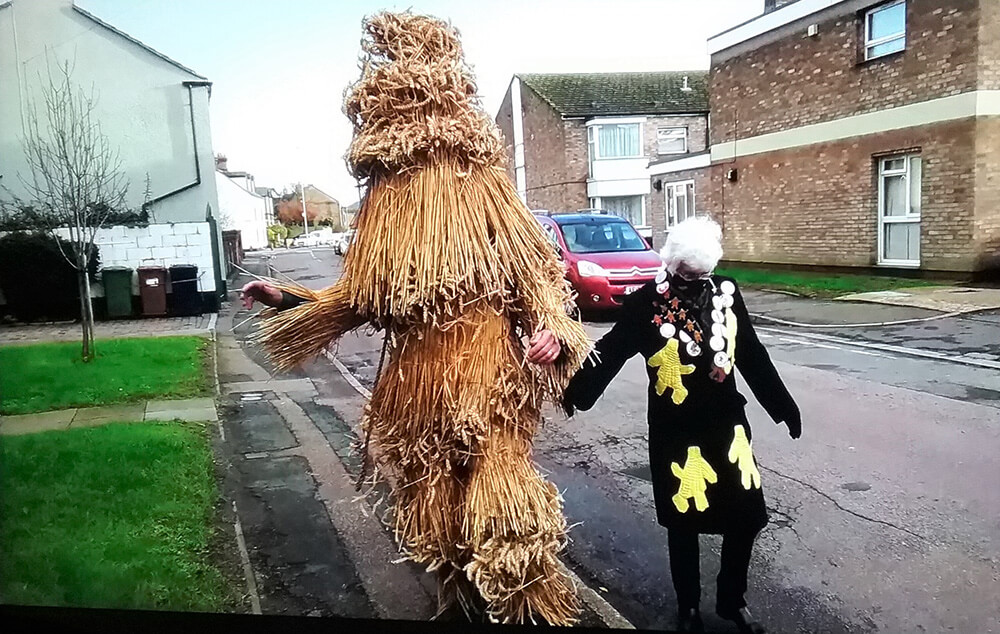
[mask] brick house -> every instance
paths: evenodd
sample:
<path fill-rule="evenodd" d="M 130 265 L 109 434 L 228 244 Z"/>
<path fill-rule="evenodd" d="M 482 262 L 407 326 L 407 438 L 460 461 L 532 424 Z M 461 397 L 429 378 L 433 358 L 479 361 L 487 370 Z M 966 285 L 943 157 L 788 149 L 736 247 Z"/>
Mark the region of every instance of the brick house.
<path fill-rule="evenodd" d="M 515 74 L 495 119 L 506 141 L 509 157 L 508 170 L 521 198 L 531 209 L 568 210 L 603 208 L 629 219 L 644 237 L 655 240 L 657 222 L 662 223 L 662 201 L 658 204 L 650 189 L 649 164 L 669 158 L 684 158 L 708 152 L 708 97 L 706 91 L 707 73 L 703 71 L 591 74 Z"/>
<path fill-rule="evenodd" d="M 652 176 L 654 183 L 688 177 L 700 192 L 699 207 L 724 224 L 726 260 L 840 267 L 878 267 L 978 275 L 1000 269 L 1000 1 L 991 0 L 768 0 L 763 15 L 710 38 L 710 168 Z"/>

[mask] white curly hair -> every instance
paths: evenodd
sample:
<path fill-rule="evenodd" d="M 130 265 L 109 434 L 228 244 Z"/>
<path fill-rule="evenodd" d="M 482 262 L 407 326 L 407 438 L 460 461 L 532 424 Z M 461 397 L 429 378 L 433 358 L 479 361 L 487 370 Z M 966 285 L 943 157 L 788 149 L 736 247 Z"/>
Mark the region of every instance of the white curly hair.
<path fill-rule="evenodd" d="M 674 275 L 681 263 L 694 272 L 703 275 L 712 273 L 723 255 L 721 227 L 714 221 L 706 217 L 692 217 L 681 222 L 671 229 L 660 252 L 669 273 Z"/>

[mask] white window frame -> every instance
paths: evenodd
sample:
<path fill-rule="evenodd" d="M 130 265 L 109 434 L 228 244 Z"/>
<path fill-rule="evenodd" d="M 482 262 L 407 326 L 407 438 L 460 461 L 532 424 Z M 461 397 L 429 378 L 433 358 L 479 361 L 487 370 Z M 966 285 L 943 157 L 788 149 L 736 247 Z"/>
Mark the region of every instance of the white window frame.
<path fill-rule="evenodd" d="M 592 163 L 595 160 L 625 160 L 641 158 L 645 155 L 643 139 L 643 127 L 645 122 L 645 118 L 634 118 L 608 119 L 595 119 L 587 122 L 588 144 L 588 152 Z M 598 135 L 600 126 L 638 125 L 638 154 L 630 156 L 610 157 L 601 157 L 600 152 Z"/>
<path fill-rule="evenodd" d="M 633 194 L 635 195 L 614 196 L 610 196 L 610 198 L 616 198 L 639 197 L 641 202 L 641 215 L 642 225 L 633 225 L 637 231 L 651 228 L 650 227 L 648 221 L 646 203 L 646 196 L 639 194 Z M 597 210 L 604 210 L 602 203 L 602 197 L 592 197 L 590 201 L 591 208 Z"/>
<path fill-rule="evenodd" d="M 884 250 L 885 246 L 885 234 L 886 226 L 890 224 L 915 224 L 919 226 L 921 219 L 921 213 L 912 213 L 911 197 L 912 191 L 910 180 L 912 163 L 913 158 L 921 159 L 921 182 L 923 171 L 923 162 L 920 153 L 910 153 L 878 157 L 878 177 L 877 182 L 878 196 L 878 237 L 877 241 L 878 255 L 878 265 L 915 268 L 920 266 L 920 260 L 901 260 L 885 258 Z M 905 184 L 905 204 L 906 214 L 898 216 L 886 216 L 885 211 L 885 189 L 884 180 L 886 176 L 899 176 L 903 176 Z M 903 159 L 904 163 L 903 169 L 886 169 L 886 162 Z"/>
<path fill-rule="evenodd" d="M 663 155 L 684 154 L 688 153 L 688 146 L 689 132 L 687 126 L 664 126 L 662 127 L 658 127 L 656 132 L 657 152 L 658 155 Z M 683 149 L 679 151 L 669 151 L 665 152 L 660 149 L 660 132 L 675 132 L 677 131 L 683 131 Z"/>
<path fill-rule="evenodd" d="M 899 50 L 905 50 L 906 46 L 906 23 L 905 8 L 906 0 L 896 0 L 893 2 L 883 4 L 873 8 L 866 12 L 864 18 L 864 47 L 866 61 L 900 52 L 901 51 L 892 51 L 874 56 L 871 51 L 878 46 L 900 40 L 903 42 L 903 48 Z M 874 40 L 871 39 L 871 17 L 875 14 L 899 5 L 904 5 L 904 19 L 902 31 L 897 33 Z"/>
<path fill-rule="evenodd" d="M 697 216 L 697 195 L 694 180 L 687 180 L 667 183 L 663 183 L 664 203 L 664 213 L 666 233 L 678 223 L 677 218 L 672 224 L 670 216 L 670 199 L 672 198 L 676 201 L 678 195 L 678 189 L 686 199 L 687 189 L 690 185 L 692 190 L 691 195 L 690 206 L 684 219 Z M 674 203 L 676 209 L 676 202 Z"/>

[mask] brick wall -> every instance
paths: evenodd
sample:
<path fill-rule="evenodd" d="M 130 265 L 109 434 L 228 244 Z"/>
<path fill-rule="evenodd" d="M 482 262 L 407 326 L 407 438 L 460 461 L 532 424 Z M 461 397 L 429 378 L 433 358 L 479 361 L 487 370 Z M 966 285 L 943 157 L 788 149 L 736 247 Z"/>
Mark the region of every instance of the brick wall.
<path fill-rule="evenodd" d="M 979 41 L 979 89 L 1000 90 L 1000 3 L 996 0 L 980 0 Z"/>
<path fill-rule="evenodd" d="M 651 116 L 647 118 L 643 131 L 643 137 L 644 154 L 652 160 L 667 157 L 679 157 L 683 155 L 658 155 L 657 134 L 657 129 L 663 127 L 686 127 L 688 131 L 688 153 L 698 153 L 708 149 L 708 120 L 706 115 L 698 115 L 696 116 Z"/>
<path fill-rule="evenodd" d="M 975 204 L 975 222 L 976 250 L 978 254 L 977 270 L 1000 269 L 1000 116 L 978 118 L 977 125 Z"/>
<path fill-rule="evenodd" d="M 979 2 L 1000 4 L 995 0 L 907 0 L 907 50 L 877 60 L 861 62 L 862 21 L 854 11 L 818 23 L 818 36 L 807 37 L 806 26 L 813 23 L 808 17 L 791 27 L 787 36 L 756 49 L 731 56 L 725 51 L 713 55 L 709 81 L 713 144 L 733 140 L 735 132 L 742 138 L 975 90 L 977 83 L 977 42 L 981 31 L 990 31 L 989 41 L 997 39 L 996 5 L 985 12 L 994 16 L 992 22 L 979 24 Z"/>
<path fill-rule="evenodd" d="M 978 159 L 969 149 L 976 147 L 976 122 L 971 119 L 744 157 L 712 167 L 707 192 L 696 192 L 699 210 L 706 209 L 724 226 L 726 260 L 834 266 L 873 266 L 877 260 L 877 170 L 874 155 L 913 148 L 918 149 L 923 162 L 921 248 L 922 269 L 945 271 L 970 271 L 979 266 L 980 250 L 974 238 L 976 222 L 997 232 L 999 216 L 981 204 L 979 217 L 975 217 L 975 187 L 986 188 L 985 176 L 976 177 L 975 162 L 997 161 L 996 143 Z M 729 168 L 737 168 L 738 182 L 727 182 L 723 176 Z M 989 133 L 1000 134 L 995 126 Z"/>
<path fill-rule="evenodd" d="M 586 133 L 581 120 L 565 120 L 531 88 L 521 83 L 521 96 L 524 130 L 525 171 L 528 206 L 533 209 L 561 210 L 568 206 L 585 207 L 587 170 L 586 155 Z M 581 147 L 584 155 L 582 163 L 577 157 Z"/>
<path fill-rule="evenodd" d="M 658 181 L 663 185 L 678 182 L 693 180 L 695 191 L 695 210 L 697 215 L 711 208 L 711 194 L 712 190 L 711 175 L 711 170 L 707 168 L 700 168 L 661 175 L 652 177 L 653 186 L 647 200 L 647 217 L 653 229 L 653 249 L 660 249 L 665 241 L 666 233 L 666 204 L 664 188 L 657 189 L 655 185 Z"/>

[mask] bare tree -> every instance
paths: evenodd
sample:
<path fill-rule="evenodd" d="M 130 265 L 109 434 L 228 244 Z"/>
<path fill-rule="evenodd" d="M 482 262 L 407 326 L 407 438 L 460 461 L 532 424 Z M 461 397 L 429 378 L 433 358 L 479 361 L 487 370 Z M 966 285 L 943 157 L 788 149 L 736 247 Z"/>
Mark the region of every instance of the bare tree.
<path fill-rule="evenodd" d="M 42 228 L 56 237 L 58 228 L 68 230 L 72 251 L 67 254 L 57 238 L 61 253 L 77 271 L 82 329 L 82 358 L 86 363 L 94 358 L 94 320 L 88 271 L 97 233 L 115 213 L 125 209 L 128 183 L 124 175 L 119 150 L 112 147 L 102 130 L 96 115 L 97 99 L 93 89 L 88 93 L 72 81 L 73 65 L 67 61 L 60 64 L 56 72 L 49 66 L 46 79 L 42 80 L 41 103 L 29 101 L 25 135 L 22 141 L 30 176 L 19 174 L 20 181 L 26 192 L 26 198 L 14 200 L 19 209 L 30 208 L 42 219 Z"/>

